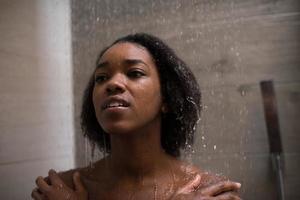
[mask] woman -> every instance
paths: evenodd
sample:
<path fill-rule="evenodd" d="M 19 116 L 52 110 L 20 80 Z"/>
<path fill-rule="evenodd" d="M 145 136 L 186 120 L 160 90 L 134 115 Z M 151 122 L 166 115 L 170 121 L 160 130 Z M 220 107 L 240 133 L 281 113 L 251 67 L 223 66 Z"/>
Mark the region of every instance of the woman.
<path fill-rule="evenodd" d="M 33 199 L 76 199 L 80 200 L 91 199 L 224 199 L 239 199 L 237 192 L 241 184 L 227 181 L 223 178 L 203 172 L 195 167 L 179 160 L 180 150 L 192 144 L 196 124 L 199 118 L 200 108 L 200 90 L 195 78 L 192 73 L 183 61 L 177 57 L 173 51 L 159 39 L 148 34 L 139 33 L 120 38 L 100 53 L 96 68 L 85 91 L 81 116 L 83 131 L 90 141 L 96 143 L 100 150 L 109 153 L 106 157 L 95 163 L 93 167 L 89 167 L 72 170 L 58 174 L 53 170 L 49 170 L 49 176 L 45 181 L 41 176 L 36 179 L 37 188 L 32 192 Z"/>

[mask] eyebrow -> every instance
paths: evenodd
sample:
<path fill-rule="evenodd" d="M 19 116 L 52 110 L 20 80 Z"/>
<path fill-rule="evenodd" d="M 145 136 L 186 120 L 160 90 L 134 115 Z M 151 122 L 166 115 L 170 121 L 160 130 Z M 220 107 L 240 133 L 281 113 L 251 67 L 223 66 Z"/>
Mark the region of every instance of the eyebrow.
<path fill-rule="evenodd" d="M 106 61 L 98 64 L 97 63 L 96 69 L 103 68 L 109 65 L 110 64 Z"/>
<path fill-rule="evenodd" d="M 148 67 L 149 67 L 145 62 L 139 59 L 125 59 L 124 62 L 125 64 L 129 65 L 142 64 Z"/>
<path fill-rule="evenodd" d="M 129 65 L 142 64 L 149 68 L 149 66 L 143 61 L 139 59 L 126 59 L 122 62 L 126 65 Z M 104 61 L 104 62 L 99 63 L 96 68 L 96 69 L 108 67 L 109 66 L 109 62 L 108 61 Z"/>

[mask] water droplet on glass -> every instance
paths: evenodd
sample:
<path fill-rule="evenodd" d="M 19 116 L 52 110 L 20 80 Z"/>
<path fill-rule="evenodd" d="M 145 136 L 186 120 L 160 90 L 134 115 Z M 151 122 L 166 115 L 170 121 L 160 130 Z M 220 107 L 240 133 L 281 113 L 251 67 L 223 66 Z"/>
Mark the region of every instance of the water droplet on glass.
<path fill-rule="evenodd" d="M 247 93 L 243 90 L 241 90 L 241 96 L 245 96 L 246 94 Z"/>

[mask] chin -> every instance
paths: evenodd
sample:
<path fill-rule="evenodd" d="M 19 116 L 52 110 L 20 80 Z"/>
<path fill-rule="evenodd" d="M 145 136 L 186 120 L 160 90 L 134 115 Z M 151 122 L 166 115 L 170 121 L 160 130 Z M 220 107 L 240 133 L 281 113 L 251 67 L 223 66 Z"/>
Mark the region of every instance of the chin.
<path fill-rule="evenodd" d="M 123 134 L 121 135 L 129 134 L 134 131 L 133 130 L 133 129 L 123 125 L 119 125 L 113 124 L 115 125 L 106 126 L 102 126 L 104 131 L 110 135 L 116 135 Z"/>

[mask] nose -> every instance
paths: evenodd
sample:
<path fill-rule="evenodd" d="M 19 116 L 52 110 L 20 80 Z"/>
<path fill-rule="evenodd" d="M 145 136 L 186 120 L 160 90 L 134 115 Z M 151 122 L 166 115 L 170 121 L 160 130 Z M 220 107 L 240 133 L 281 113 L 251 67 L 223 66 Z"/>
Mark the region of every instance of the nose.
<path fill-rule="evenodd" d="M 116 75 L 112 77 L 111 78 L 107 84 L 106 89 L 106 91 L 108 95 L 112 95 L 122 93 L 125 91 L 125 83 L 126 81 L 122 75 Z"/>

